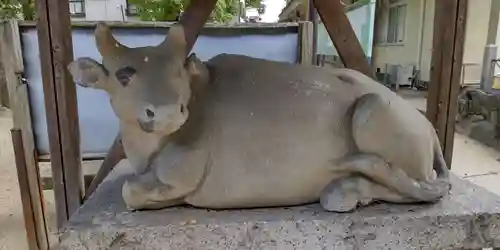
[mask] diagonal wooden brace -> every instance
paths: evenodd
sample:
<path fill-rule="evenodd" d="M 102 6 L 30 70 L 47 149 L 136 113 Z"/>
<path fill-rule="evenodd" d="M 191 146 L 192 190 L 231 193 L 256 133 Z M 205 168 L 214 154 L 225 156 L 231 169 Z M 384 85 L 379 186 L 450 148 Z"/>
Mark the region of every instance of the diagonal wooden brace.
<path fill-rule="evenodd" d="M 340 0 L 312 0 L 317 11 L 328 33 L 330 38 L 333 42 L 346 68 L 354 69 L 361 72 L 370 77 L 374 78 L 374 73 L 358 39 L 357 38 L 355 33 L 345 12 L 345 9 Z"/>

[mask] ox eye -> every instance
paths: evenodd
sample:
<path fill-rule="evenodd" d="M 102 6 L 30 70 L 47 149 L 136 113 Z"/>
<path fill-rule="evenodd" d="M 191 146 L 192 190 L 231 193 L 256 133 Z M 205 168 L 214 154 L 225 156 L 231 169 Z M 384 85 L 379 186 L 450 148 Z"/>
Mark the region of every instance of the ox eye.
<path fill-rule="evenodd" d="M 127 66 L 117 70 L 115 73 L 115 75 L 117 79 L 123 86 L 127 86 L 129 82 L 131 77 L 136 73 L 136 70 L 134 68 Z"/>
<path fill-rule="evenodd" d="M 184 105 L 181 105 L 180 108 L 180 112 L 183 113 L 185 112 L 185 108 Z"/>

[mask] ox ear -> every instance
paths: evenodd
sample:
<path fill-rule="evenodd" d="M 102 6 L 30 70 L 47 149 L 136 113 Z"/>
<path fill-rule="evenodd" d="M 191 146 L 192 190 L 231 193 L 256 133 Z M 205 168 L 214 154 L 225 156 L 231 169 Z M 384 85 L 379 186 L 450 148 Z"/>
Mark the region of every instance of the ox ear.
<path fill-rule="evenodd" d="M 116 58 L 126 50 L 129 49 L 117 41 L 114 37 L 110 29 L 104 22 L 100 21 L 98 23 L 94 33 L 96 42 L 97 48 L 101 55 L 105 58 Z"/>
<path fill-rule="evenodd" d="M 71 74 L 73 78 L 74 82 L 83 87 L 89 87 L 93 88 L 106 90 L 107 89 L 105 85 L 106 79 L 109 74 L 103 65 L 92 59 L 84 57 L 85 58 L 79 58 L 72 62 L 68 65 L 68 69 Z"/>
<path fill-rule="evenodd" d="M 197 57 L 195 53 L 193 53 L 187 58 L 185 66 L 188 73 L 191 79 L 198 80 L 203 80 L 208 79 L 208 71 L 204 63 Z"/>
<path fill-rule="evenodd" d="M 183 60 L 186 58 L 186 54 L 188 53 L 186 39 L 184 29 L 181 24 L 175 24 L 171 26 L 165 39 L 159 46 L 159 47 L 163 49 L 169 53 L 176 56 L 176 58 Z"/>

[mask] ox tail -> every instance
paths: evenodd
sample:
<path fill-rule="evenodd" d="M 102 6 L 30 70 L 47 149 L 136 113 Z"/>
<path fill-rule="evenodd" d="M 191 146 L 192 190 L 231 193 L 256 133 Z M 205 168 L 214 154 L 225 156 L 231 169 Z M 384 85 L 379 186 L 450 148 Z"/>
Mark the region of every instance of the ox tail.
<path fill-rule="evenodd" d="M 433 147 L 434 153 L 433 168 L 436 172 L 437 176 L 437 179 L 449 180 L 449 172 L 450 172 L 449 168 L 446 163 L 442 151 L 439 140 L 437 136 L 434 136 L 434 143 Z"/>

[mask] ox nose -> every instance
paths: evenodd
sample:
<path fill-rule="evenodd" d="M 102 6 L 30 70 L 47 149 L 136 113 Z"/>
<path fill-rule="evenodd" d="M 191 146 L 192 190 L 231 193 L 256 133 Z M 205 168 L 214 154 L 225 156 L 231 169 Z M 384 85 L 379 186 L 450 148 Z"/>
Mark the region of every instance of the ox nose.
<path fill-rule="evenodd" d="M 153 120 L 155 120 L 157 115 L 157 111 L 153 105 L 146 105 L 142 107 L 140 107 L 137 111 L 137 118 L 142 121 L 147 122 Z"/>
<path fill-rule="evenodd" d="M 155 108 L 151 106 L 147 106 L 147 107 L 142 108 L 139 112 L 137 121 L 142 130 L 146 132 L 153 132 L 154 130 L 155 116 L 156 118 Z"/>
<path fill-rule="evenodd" d="M 154 122 L 153 120 L 147 121 L 145 121 L 138 119 L 138 123 L 141 129 L 146 132 L 149 133 L 153 132 L 154 130 Z"/>
<path fill-rule="evenodd" d="M 150 119 L 153 119 L 155 117 L 155 113 L 153 109 L 152 111 L 152 108 L 146 108 L 145 111 L 146 117 Z"/>

